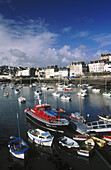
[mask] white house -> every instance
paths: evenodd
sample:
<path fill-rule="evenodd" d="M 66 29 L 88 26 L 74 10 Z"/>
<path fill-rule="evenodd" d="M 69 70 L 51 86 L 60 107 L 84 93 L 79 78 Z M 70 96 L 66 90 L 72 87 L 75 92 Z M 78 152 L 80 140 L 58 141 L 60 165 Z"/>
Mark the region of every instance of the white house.
<path fill-rule="evenodd" d="M 69 69 L 65 67 L 61 67 L 60 69 L 59 67 L 59 77 L 62 78 L 68 78 L 69 73 Z"/>
<path fill-rule="evenodd" d="M 54 66 L 49 66 L 47 67 L 45 72 L 46 78 L 54 78 L 56 72 L 58 72 L 58 66 L 56 65 Z"/>
<path fill-rule="evenodd" d="M 79 75 L 84 75 L 84 71 L 87 71 L 87 65 L 83 62 L 73 62 L 66 67 L 69 68 L 70 70 L 70 77 L 73 77 Z"/>
<path fill-rule="evenodd" d="M 105 62 L 104 60 L 97 60 L 95 61 L 90 61 L 88 65 L 89 67 L 89 72 L 104 72 L 104 68 Z"/>
<path fill-rule="evenodd" d="M 16 74 L 16 76 L 30 76 L 30 69 L 25 69 L 27 70 L 18 70 Z"/>

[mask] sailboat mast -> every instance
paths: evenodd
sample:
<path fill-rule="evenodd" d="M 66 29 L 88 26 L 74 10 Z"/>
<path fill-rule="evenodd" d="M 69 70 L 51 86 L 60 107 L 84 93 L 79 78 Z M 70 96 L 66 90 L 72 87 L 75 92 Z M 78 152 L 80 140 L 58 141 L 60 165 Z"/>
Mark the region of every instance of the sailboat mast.
<path fill-rule="evenodd" d="M 19 139 L 20 137 L 20 130 L 19 125 L 19 121 L 18 112 L 17 114 L 17 119 L 18 125 L 18 129 Z"/>

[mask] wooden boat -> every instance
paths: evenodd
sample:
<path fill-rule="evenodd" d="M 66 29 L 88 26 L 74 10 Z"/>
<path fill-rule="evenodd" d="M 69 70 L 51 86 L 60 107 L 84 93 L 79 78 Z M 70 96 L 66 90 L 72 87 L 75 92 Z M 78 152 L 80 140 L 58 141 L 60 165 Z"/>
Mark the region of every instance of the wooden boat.
<path fill-rule="evenodd" d="M 62 145 L 67 147 L 70 148 L 74 147 L 77 148 L 79 147 L 79 144 L 74 140 L 68 137 L 64 136 L 63 136 L 59 138 L 58 139 L 60 144 L 62 144 Z"/>
<path fill-rule="evenodd" d="M 85 143 L 85 144 L 89 146 L 93 146 L 94 148 L 95 144 L 95 143 L 93 139 L 91 138 L 90 138 L 86 140 Z"/>
<path fill-rule="evenodd" d="M 49 132 L 46 132 L 42 130 L 38 129 L 29 129 L 27 133 L 30 139 L 34 142 L 40 145 L 47 146 L 51 146 L 54 138 Z"/>
<path fill-rule="evenodd" d="M 91 154 L 94 147 L 92 146 L 86 146 L 81 148 L 77 151 L 78 155 L 85 157 L 89 157 Z"/>
<path fill-rule="evenodd" d="M 79 135 L 77 134 L 73 136 L 73 138 L 74 140 L 83 141 L 88 139 L 89 135 Z"/>
<path fill-rule="evenodd" d="M 27 142 L 23 142 L 25 141 L 20 138 L 12 136 L 10 136 L 9 143 L 9 145 L 8 145 L 10 153 L 17 158 L 24 159 L 25 157 L 25 153 L 28 149 L 29 148 L 27 144 L 25 143 Z"/>
<path fill-rule="evenodd" d="M 101 139 L 96 137 L 92 137 L 92 139 L 96 142 L 98 146 L 103 147 L 106 145 L 106 141 L 105 141 Z"/>
<path fill-rule="evenodd" d="M 9 145 L 8 145 L 10 153 L 17 158 L 24 159 L 25 157 L 25 153 L 28 149 L 29 148 L 27 144 L 24 140 L 20 138 L 20 134 L 19 123 L 19 119 L 18 122 L 18 129 L 19 137 L 11 136 L 10 135 L 9 141 Z M 17 120 L 18 118 L 18 113 L 17 115 Z"/>
<path fill-rule="evenodd" d="M 103 138 L 105 140 L 111 142 L 111 135 L 104 135 Z"/>

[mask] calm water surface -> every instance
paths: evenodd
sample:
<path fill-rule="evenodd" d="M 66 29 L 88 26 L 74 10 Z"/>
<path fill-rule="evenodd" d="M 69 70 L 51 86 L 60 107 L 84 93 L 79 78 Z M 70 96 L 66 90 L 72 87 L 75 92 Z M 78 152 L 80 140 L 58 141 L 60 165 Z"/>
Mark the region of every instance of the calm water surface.
<path fill-rule="evenodd" d="M 95 150 L 91 158 L 85 158 L 78 156 L 76 152 L 72 150 L 64 148 L 59 146 L 57 140 L 59 134 L 53 134 L 55 138 L 54 137 L 54 142 L 52 147 L 44 147 L 35 145 L 29 140 L 27 136 L 27 132 L 29 128 L 38 128 L 38 127 L 26 119 L 26 116 L 23 110 L 29 107 L 32 108 L 36 104 L 38 104 L 38 100 L 34 96 L 34 90 L 36 90 L 36 87 L 31 87 L 25 86 L 21 89 L 23 96 L 27 99 L 25 104 L 18 104 L 18 98 L 20 94 L 18 95 L 14 93 L 14 89 L 11 89 L 7 86 L 4 90 L 0 89 L 0 169 L 3 170 L 25 170 L 46 170 L 44 169 L 53 170 L 71 170 L 69 169 L 78 170 L 82 169 L 85 170 L 92 170 L 96 169 L 107 170 L 111 169 L 111 147 L 107 146 L 104 148 Z M 81 110 L 82 114 L 86 117 L 88 121 L 98 120 L 97 115 L 102 113 L 107 114 L 111 113 L 111 98 L 105 98 L 100 94 L 93 94 L 89 89 L 89 95 L 85 98 L 81 98 Z M 41 97 L 42 101 L 50 104 L 54 108 L 60 107 L 64 109 L 68 113 L 74 112 L 80 110 L 80 98 L 76 96 L 77 91 L 78 93 L 78 88 L 73 88 L 73 92 L 68 92 L 71 96 L 72 100 L 70 102 L 64 101 L 66 102 L 60 100 L 62 99 L 52 96 L 52 92 L 43 92 Z M 25 140 L 29 146 L 28 154 L 25 161 L 17 159 L 11 156 L 8 150 L 8 140 L 11 135 L 18 136 L 17 119 L 16 113 L 20 114 L 19 115 L 20 125 L 21 138 Z M 3 93 L 6 91 L 10 92 L 8 97 L 3 97 Z M 87 114 L 90 114 L 90 117 L 87 118 Z"/>

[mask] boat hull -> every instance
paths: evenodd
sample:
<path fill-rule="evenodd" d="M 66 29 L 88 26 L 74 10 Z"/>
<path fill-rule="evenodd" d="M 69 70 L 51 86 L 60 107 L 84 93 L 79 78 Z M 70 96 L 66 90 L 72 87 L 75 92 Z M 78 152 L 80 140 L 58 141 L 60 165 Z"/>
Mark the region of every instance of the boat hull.
<path fill-rule="evenodd" d="M 62 124 L 57 123 L 59 124 L 54 123 L 56 124 L 52 123 L 48 122 L 50 121 L 41 120 L 43 119 L 39 118 L 29 111 L 26 112 L 26 117 L 34 123 L 40 126 L 41 127 L 42 127 L 51 131 L 60 132 L 60 133 L 64 133 L 67 128 L 69 128 L 69 123 L 67 120 L 68 123 L 64 124 L 60 123 Z"/>
<path fill-rule="evenodd" d="M 28 131 L 28 135 L 31 140 L 39 145 L 46 146 L 51 146 L 53 141 L 53 138 L 48 140 L 44 139 L 46 140 L 41 140 L 41 139 L 36 137 L 29 132 Z"/>

